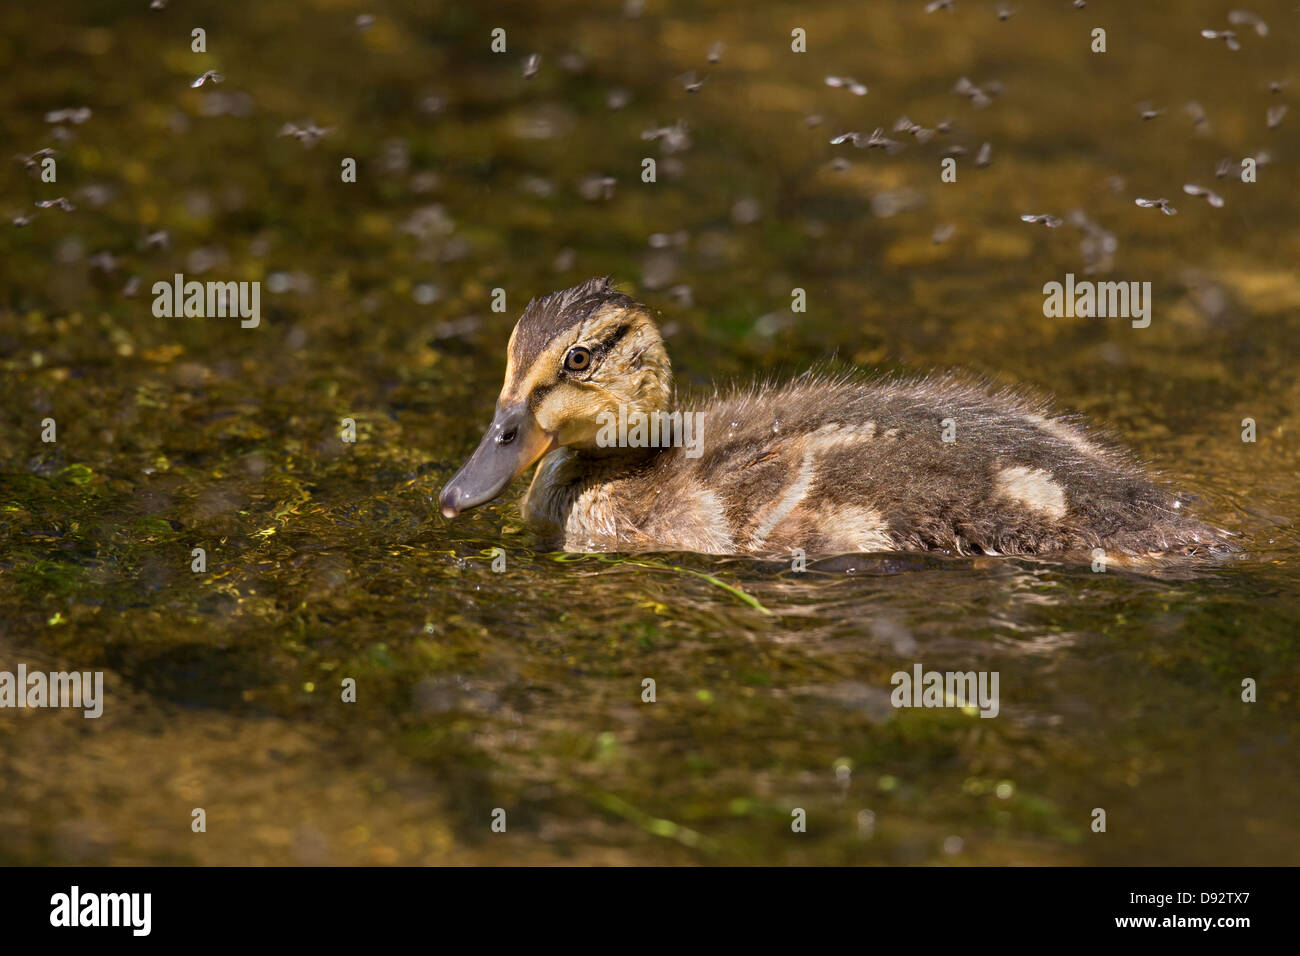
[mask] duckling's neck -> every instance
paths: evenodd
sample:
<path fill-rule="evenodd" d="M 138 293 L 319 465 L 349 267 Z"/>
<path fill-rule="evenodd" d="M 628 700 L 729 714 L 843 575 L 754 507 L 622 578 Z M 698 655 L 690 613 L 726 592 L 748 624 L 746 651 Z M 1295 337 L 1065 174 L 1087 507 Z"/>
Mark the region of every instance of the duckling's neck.
<path fill-rule="evenodd" d="M 679 410 L 660 408 L 645 409 L 620 406 L 617 411 L 604 411 L 598 417 L 599 427 L 589 439 L 575 446 L 586 452 L 602 456 L 610 452 L 631 452 L 663 449 L 676 446 L 683 447 L 696 445 L 698 433 L 702 430 L 698 421 L 701 416 Z"/>
<path fill-rule="evenodd" d="M 570 514 L 576 506 L 587 512 L 598 512 L 603 503 L 597 500 L 587 500 L 592 489 L 601 487 L 613 479 L 640 471 L 670 449 L 662 447 L 562 447 L 550 453 L 540 462 L 527 492 L 519 505 L 524 520 L 544 536 L 559 539 L 564 537 Z M 608 534 L 615 535 L 617 530 L 611 527 Z"/>

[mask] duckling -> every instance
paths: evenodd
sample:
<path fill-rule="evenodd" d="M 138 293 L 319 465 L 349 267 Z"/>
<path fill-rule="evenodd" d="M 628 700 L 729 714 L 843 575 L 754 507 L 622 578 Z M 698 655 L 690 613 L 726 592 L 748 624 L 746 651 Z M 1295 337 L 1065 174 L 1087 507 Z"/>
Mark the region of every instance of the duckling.
<path fill-rule="evenodd" d="M 676 408 L 670 360 L 649 308 L 614 288 L 605 277 L 530 301 L 509 339 L 504 385 L 491 424 L 468 461 L 440 493 L 440 509 L 448 519 L 497 497 L 524 471 L 541 461 L 519 510 L 550 545 L 568 551 L 667 551 L 782 556 L 801 548 L 807 556 L 907 550 L 1012 555 L 1101 549 L 1129 554 L 1223 550 L 1228 534 L 1186 515 L 1176 497 L 1146 476 L 1131 457 L 1039 400 L 951 376 L 860 379 L 807 374 L 779 387 L 756 386 L 716 396 L 692 408 Z"/>

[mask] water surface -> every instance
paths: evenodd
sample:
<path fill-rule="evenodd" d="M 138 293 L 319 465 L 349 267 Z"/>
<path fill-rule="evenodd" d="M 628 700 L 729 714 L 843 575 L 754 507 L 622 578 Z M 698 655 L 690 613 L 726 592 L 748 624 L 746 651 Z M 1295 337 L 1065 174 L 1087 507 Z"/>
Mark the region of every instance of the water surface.
<path fill-rule="evenodd" d="M 62 711 L 0 711 L 0 863 L 1295 863 L 1299 861 L 1297 471 L 1300 215 L 1297 200 L 1297 16 L 1288 3 L 1254 3 L 1271 33 L 1242 32 L 1239 53 L 1198 33 L 1225 26 L 1225 4 L 1028 3 L 1003 23 L 988 2 L 927 15 L 922 4 L 648 2 L 636 17 L 608 4 L 263 3 L 84 3 L 0 11 L 0 131 L 8 153 L 58 149 L 58 184 L 43 184 L 15 161 L 0 166 L 0 618 L 0 668 L 103 669 L 109 698 L 99 721 Z M 508 331 L 528 298 L 604 273 L 659 311 L 681 386 L 792 375 L 815 363 L 886 370 L 958 367 L 1041 392 L 1111 428 L 1217 523 L 1245 535 L 1243 558 L 1138 571 L 1053 561 L 894 556 L 789 566 L 690 555 L 564 556 L 542 551 L 507 498 L 448 524 L 433 497 L 476 443 L 500 387 Z M 1043 284 L 1093 267 L 1097 278 L 1153 283 L 1153 321 L 1043 318 Z M 890 707 L 891 673 L 925 668 L 1000 672 L 1000 716 Z M 154 318 L 150 286 L 180 271 L 190 278 L 262 282 L 262 321 Z M 892 153 L 829 144 L 846 130 L 891 129 L 898 116 L 952 131 Z M 1078 211 L 1116 243 L 1108 264 L 1079 227 L 1025 225 L 1019 215 Z M 1269 153 L 1255 184 L 1214 176 L 1217 162 Z M 983 110 L 951 90 L 961 76 L 1002 90 Z M 94 115 L 58 137 L 45 112 L 82 105 Z M 61 194 L 76 204 L 15 229 L 8 221 Z M 312 147 L 277 132 L 310 121 L 329 132 Z M 940 157 L 961 145 L 956 183 L 940 183 Z M 1184 182 L 1220 192 L 1222 209 L 1182 192 Z M 866 96 L 826 86 L 827 74 L 861 80 Z M 1177 216 L 1135 206 L 1134 198 L 1170 198 Z M 1109 53 L 1089 52 L 1095 26 L 1107 29 Z M 489 52 L 492 28 L 507 30 L 507 54 Z M 190 832 L 192 808 L 207 809 L 208 833 Z M 207 54 L 190 52 L 193 27 L 207 29 Z M 358 182 L 339 181 L 344 157 L 358 160 Z M 1292 113 L 1269 130 L 1265 111 L 1285 103 Z M 657 159 L 657 183 L 640 182 L 644 156 Z M 339 441 L 340 419 L 357 422 L 357 443 Z M 207 549 L 207 573 L 190 571 L 192 548 Z M 507 810 L 507 834 L 490 832 L 492 809 Z M 794 287 L 807 290 L 807 313 L 789 311 Z M 806 29 L 808 53 L 790 51 L 792 29 Z M 1258 702 L 1241 702 L 1242 679 L 1258 681 Z M 339 701 L 344 677 L 358 682 L 357 702 Z M 40 441 L 44 418 L 57 420 L 58 443 Z M 807 810 L 807 833 L 791 833 L 793 809 Z M 1107 810 L 1107 833 L 1089 829 L 1096 807 Z M 189 87 L 208 68 L 226 81 Z"/>

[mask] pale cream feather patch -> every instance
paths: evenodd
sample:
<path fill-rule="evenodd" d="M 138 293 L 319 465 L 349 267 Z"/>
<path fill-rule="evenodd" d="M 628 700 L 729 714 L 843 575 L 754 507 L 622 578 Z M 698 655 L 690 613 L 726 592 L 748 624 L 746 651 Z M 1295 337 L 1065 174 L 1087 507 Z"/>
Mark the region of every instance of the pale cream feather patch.
<path fill-rule="evenodd" d="M 1044 469 L 1014 466 L 1002 470 L 994 476 L 995 493 L 998 498 L 1019 504 L 1028 509 L 1036 511 L 1054 519 L 1065 517 L 1067 506 L 1064 489 Z"/>
<path fill-rule="evenodd" d="M 690 484 L 677 499 L 677 505 L 656 514 L 644 530 L 649 538 L 681 549 L 712 554 L 733 554 L 736 550 L 723 503 L 715 493 L 698 484 Z"/>
<path fill-rule="evenodd" d="M 811 485 L 814 474 L 814 460 L 811 452 L 805 452 L 799 470 L 794 480 L 782 495 L 770 509 L 751 534 L 750 549 L 757 550 L 761 548 L 770 534 L 804 499 Z"/>
<path fill-rule="evenodd" d="M 887 522 L 876 509 L 865 506 L 845 505 L 825 514 L 823 523 L 830 541 L 830 549 L 842 553 L 864 553 L 896 550 L 894 543 L 888 532 Z"/>
<path fill-rule="evenodd" d="M 1106 456 L 1103 449 L 1086 438 L 1079 429 L 1065 422 L 1052 419 L 1036 413 L 1029 413 L 1025 415 L 1027 421 L 1043 430 L 1053 437 L 1067 444 L 1083 456 L 1094 459 L 1102 459 Z"/>

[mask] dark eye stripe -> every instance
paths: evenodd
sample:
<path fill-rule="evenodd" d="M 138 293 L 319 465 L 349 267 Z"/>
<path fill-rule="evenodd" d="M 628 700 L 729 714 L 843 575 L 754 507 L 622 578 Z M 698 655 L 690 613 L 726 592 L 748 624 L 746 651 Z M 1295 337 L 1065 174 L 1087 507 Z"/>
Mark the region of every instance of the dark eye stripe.
<path fill-rule="evenodd" d="M 534 389 L 528 398 L 528 403 L 530 408 L 535 410 L 550 391 L 555 388 L 555 383 L 550 384 L 540 385 Z"/>
<path fill-rule="evenodd" d="M 593 366 L 598 358 L 602 358 L 612 350 L 630 330 L 630 324 L 622 324 L 613 331 L 608 338 L 595 346 L 587 366 L 580 370 L 585 372 Z M 528 397 L 528 401 L 530 408 L 536 409 L 544 399 L 544 397 L 559 384 L 559 382 L 536 386 Z"/>
<path fill-rule="evenodd" d="M 601 356 L 608 353 L 630 330 L 630 324 L 622 324 L 603 342 L 598 345 L 597 350 Z"/>

